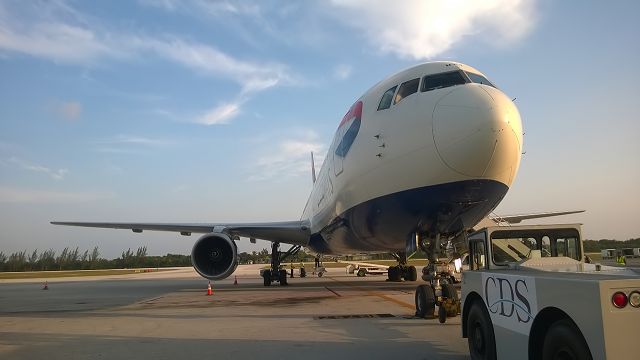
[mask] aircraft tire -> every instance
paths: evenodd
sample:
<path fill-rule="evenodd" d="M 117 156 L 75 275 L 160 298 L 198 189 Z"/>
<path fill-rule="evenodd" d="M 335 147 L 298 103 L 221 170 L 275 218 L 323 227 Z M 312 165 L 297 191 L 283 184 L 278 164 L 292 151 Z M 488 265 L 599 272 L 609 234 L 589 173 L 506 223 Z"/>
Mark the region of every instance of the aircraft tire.
<path fill-rule="evenodd" d="M 442 286 L 442 293 L 443 297 L 454 300 L 455 302 L 459 301 L 459 298 L 458 293 L 454 286 L 451 284 L 445 284 L 443 285 Z M 446 316 L 450 317 L 454 317 L 457 316 L 457 311 L 452 310 L 452 311 L 446 313 Z"/>
<path fill-rule="evenodd" d="M 415 266 L 408 266 L 406 272 L 405 280 L 412 281 L 417 281 L 417 271 Z"/>
<path fill-rule="evenodd" d="M 401 267 L 397 266 L 390 266 L 388 269 L 388 280 L 391 281 L 401 281 L 402 277 Z"/>
<path fill-rule="evenodd" d="M 441 324 L 446 322 L 447 316 L 447 312 L 444 306 L 442 305 L 440 305 L 438 311 L 438 319 Z"/>
<path fill-rule="evenodd" d="M 571 359 L 592 359 L 587 343 L 581 333 L 569 319 L 562 319 L 552 324 L 547 333 L 544 340 L 542 358 L 547 359 L 567 358 Z"/>
<path fill-rule="evenodd" d="M 495 360 L 496 356 L 495 337 L 492 324 L 488 314 L 481 301 L 475 301 L 470 308 L 467 320 L 467 329 L 469 353 L 472 359 L 477 360 Z"/>
<path fill-rule="evenodd" d="M 363 269 L 359 269 L 357 273 L 358 278 L 359 277 L 363 277 L 366 276 L 366 271 Z"/>
<path fill-rule="evenodd" d="M 269 270 L 265 270 L 262 275 L 263 277 L 264 286 L 270 286 L 271 284 L 271 271 Z"/>
<path fill-rule="evenodd" d="M 420 285 L 416 288 L 415 299 L 416 313 L 416 317 L 425 318 L 433 318 L 435 311 L 436 300 L 435 295 L 433 288 L 429 285 Z"/>
<path fill-rule="evenodd" d="M 285 286 L 288 285 L 287 280 L 287 274 L 286 270 L 280 270 L 278 274 L 279 276 L 279 282 L 281 286 Z"/>

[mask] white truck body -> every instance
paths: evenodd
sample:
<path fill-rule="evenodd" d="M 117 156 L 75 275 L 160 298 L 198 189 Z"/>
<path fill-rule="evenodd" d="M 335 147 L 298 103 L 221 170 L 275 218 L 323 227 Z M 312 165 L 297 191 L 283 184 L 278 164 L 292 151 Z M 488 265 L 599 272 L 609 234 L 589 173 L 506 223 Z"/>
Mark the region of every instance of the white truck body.
<path fill-rule="evenodd" d="M 621 292 L 628 298 L 640 299 L 640 273 L 627 268 L 609 267 L 584 263 L 580 224 L 497 227 L 485 228 L 469 236 L 470 256 L 470 270 L 463 273 L 462 296 L 463 337 L 468 337 L 472 358 L 523 359 L 544 359 L 543 353 L 553 350 L 553 335 L 562 334 L 560 328 L 573 330 L 575 340 L 560 340 L 563 344 L 573 342 L 579 351 L 587 351 L 577 358 L 606 359 L 639 359 L 640 353 L 635 346 L 640 337 L 640 303 L 633 307 L 630 300 L 624 307 L 615 307 L 613 300 L 614 294 Z M 491 320 L 486 323 L 491 332 L 485 331 L 477 320 L 479 309 Z"/>
<path fill-rule="evenodd" d="M 601 256 L 603 260 L 609 259 L 613 259 L 615 256 L 616 249 L 603 249 L 605 250 L 601 250 Z"/>

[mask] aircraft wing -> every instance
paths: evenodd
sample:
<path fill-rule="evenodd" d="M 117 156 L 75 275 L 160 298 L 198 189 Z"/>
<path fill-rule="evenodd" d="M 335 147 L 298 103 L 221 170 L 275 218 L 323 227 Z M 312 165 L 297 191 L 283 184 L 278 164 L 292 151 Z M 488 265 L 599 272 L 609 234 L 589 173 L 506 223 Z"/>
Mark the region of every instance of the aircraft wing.
<path fill-rule="evenodd" d="M 295 221 L 263 223 L 221 224 L 197 223 L 127 223 L 105 222 L 66 222 L 54 221 L 50 224 L 57 225 L 120 229 L 128 229 L 138 233 L 144 230 L 178 232 L 184 235 L 191 235 L 191 233 L 208 233 L 215 232 L 224 233 L 233 238 L 242 237 L 247 237 L 253 239 L 260 239 L 270 241 L 275 241 L 289 244 L 306 246 L 309 242 L 310 232 L 308 221 Z"/>
<path fill-rule="evenodd" d="M 575 210 L 573 211 L 551 212 L 534 213 L 526 214 L 511 215 L 490 217 L 490 218 L 497 223 L 503 223 L 514 224 L 522 222 L 524 220 L 551 217 L 565 215 L 580 213 L 585 212 L 585 210 Z"/>

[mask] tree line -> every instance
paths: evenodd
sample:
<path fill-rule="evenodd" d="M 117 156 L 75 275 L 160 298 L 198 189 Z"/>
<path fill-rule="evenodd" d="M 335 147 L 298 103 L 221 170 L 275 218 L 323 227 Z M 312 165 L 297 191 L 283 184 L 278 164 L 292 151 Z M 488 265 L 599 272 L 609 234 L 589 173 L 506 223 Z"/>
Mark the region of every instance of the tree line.
<path fill-rule="evenodd" d="M 79 270 L 117 269 L 126 268 L 154 268 L 191 266 L 191 255 L 167 254 L 163 256 L 148 256 L 146 246 L 140 247 L 133 252 L 130 248 L 122 252 L 120 257 L 110 260 L 100 257 L 100 249 L 96 246 L 91 250 L 80 251 L 78 247 L 74 248 L 66 247 L 59 253 L 52 249 L 40 251 L 36 249 L 31 252 L 20 251 L 9 254 L 0 251 L 0 272 Z M 598 252 L 603 249 L 640 248 L 640 238 L 621 241 L 608 239 L 594 240 L 584 240 L 584 252 Z M 260 251 L 242 252 L 238 254 L 239 264 L 261 263 L 266 264 L 270 263 L 271 255 L 267 248 Z M 286 262 L 310 262 L 314 260 L 314 256 L 300 250 L 297 254 L 287 259 Z M 377 254 L 370 257 L 379 260 L 393 258 L 388 254 Z M 423 258 L 424 254 L 419 251 L 413 258 Z"/>
<path fill-rule="evenodd" d="M 634 239 L 630 239 L 625 241 L 621 241 L 609 239 L 591 240 L 584 240 L 583 243 L 584 252 L 599 252 L 604 249 L 609 249 L 632 248 L 640 248 L 640 238 L 636 238 Z"/>
<path fill-rule="evenodd" d="M 78 247 L 74 248 L 66 247 L 59 253 L 52 249 L 40 251 L 36 249 L 32 252 L 20 251 L 9 254 L 0 251 L 0 272 L 45 271 L 114 269 L 125 268 L 160 267 L 191 266 L 190 256 L 184 255 L 168 254 L 164 256 L 148 256 L 146 245 L 134 251 L 130 249 L 123 251 L 120 257 L 110 260 L 100 257 L 99 247 L 94 247 L 91 251 L 87 250 L 82 252 Z"/>
<path fill-rule="evenodd" d="M 163 256 L 148 256 L 146 246 L 140 247 L 134 251 L 129 248 L 121 253 L 119 257 L 109 260 L 101 257 L 97 246 L 90 250 L 81 251 L 78 247 L 74 248 L 65 247 L 59 254 L 53 248 L 41 251 L 36 249 L 32 253 L 25 250 L 6 254 L 0 251 L 0 272 L 49 271 L 72 270 L 89 270 L 135 268 L 155 268 L 191 266 L 191 255 L 167 254 Z M 260 251 L 242 252 L 238 254 L 239 264 L 260 263 L 269 263 L 271 258 L 270 253 L 266 248 Z M 302 250 L 294 256 L 286 260 L 295 262 L 306 261 L 313 261 L 313 256 L 309 255 Z"/>

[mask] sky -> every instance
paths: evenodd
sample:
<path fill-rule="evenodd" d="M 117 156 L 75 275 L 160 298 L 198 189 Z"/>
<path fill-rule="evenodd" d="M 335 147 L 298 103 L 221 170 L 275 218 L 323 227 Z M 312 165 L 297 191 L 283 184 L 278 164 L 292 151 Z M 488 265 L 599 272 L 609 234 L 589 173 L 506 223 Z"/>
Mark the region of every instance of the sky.
<path fill-rule="evenodd" d="M 640 236 L 640 140 L 640 21 L 640 1 L 566 2 L 543 0 L 431 1 L 408 0 L 395 2 L 373 0 L 273 1 L 138 0 L 134 1 L 1 1 L 0 11 L 0 251 L 99 247 L 103 257 L 115 258 L 125 249 L 147 246 L 149 254 L 189 253 L 197 237 L 184 237 L 171 233 L 72 228 L 49 225 L 49 221 L 240 222 L 298 220 L 311 188 L 309 151 L 316 152 L 318 166 L 342 117 L 356 99 L 377 82 L 402 69 L 425 61 L 450 60 L 466 63 L 480 70 L 516 101 L 525 128 L 524 156 L 515 182 L 495 212 L 500 215 L 580 209 L 587 212 L 552 220 L 583 223 L 584 238 L 624 240 Z M 269 243 L 240 241 L 239 251 L 260 250 Z"/>

